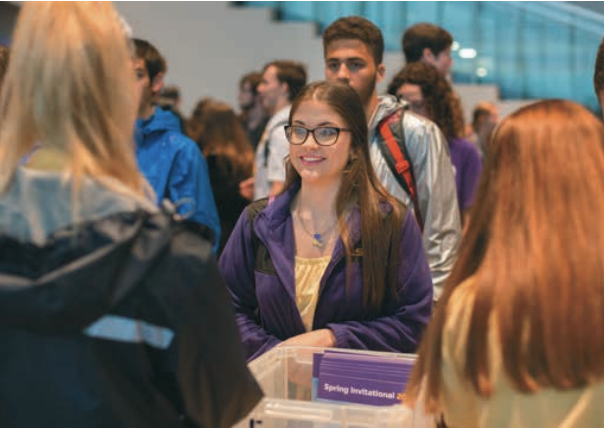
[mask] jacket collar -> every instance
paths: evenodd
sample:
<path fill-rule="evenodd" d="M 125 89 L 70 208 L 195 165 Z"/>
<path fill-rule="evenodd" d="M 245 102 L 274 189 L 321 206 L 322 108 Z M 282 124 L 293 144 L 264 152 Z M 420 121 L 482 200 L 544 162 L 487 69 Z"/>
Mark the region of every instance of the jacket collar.
<path fill-rule="evenodd" d="M 390 115 L 403 106 L 403 104 L 395 97 L 391 95 L 386 95 L 379 97 L 379 103 L 369 122 L 370 141 L 372 140 L 375 133 L 379 124 L 382 120 Z"/>
<path fill-rule="evenodd" d="M 147 119 L 137 119 L 136 123 L 135 136 L 136 141 L 139 146 L 145 144 L 147 137 L 151 134 L 157 132 L 164 132 L 168 131 L 181 132 L 180 123 L 178 118 L 175 114 L 168 110 L 165 110 L 158 106 L 155 106 L 155 113 Z"/>
<path fill-rule="evenodd" d="M 271 256 L 279 254 L 283 255 L 287 261 L 294 264 L 294 248 L 293 225 L 290 207 L 292 201 L 300 189 L 300 182 L 296 182 L 263 210 L 258 215 L 254 222 L 254 226 L 257 236 L 269 250 Z M 360 210 L 356 205 L 352 210 L 347 220 L 348 226 L 351 233 L 351 241 L 353 245 L 360 241 L 361 237 L 361 217 Z M 338 239 L 332 255 L 332 262 L 337 261 L 344 256 L 344 248 L 342 240 Z M 388 214 L 392 208 L 387 202 L 380 202 L 380 208 L 384 215 Z"/>
<path fill-rule="evenodd" d="M 99 318 L 117 305 L 133 291 L 151 271 L 165 252 L 172 235 L 174 222 L 168 213 L 150 214 L 142 211 L 126 213 L 120 213 L 95 221 L 58 231 L 43 245 L 22 242 L 0 233 L 0 248 L 4 249 L 0 264 L 0 327 L 17 328 L 41 332 L 61 332 L 79 330 Z"/>

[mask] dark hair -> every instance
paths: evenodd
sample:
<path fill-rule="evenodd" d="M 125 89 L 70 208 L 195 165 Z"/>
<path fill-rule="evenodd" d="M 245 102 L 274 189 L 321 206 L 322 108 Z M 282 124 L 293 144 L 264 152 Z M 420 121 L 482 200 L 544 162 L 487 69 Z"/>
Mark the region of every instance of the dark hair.
<path fill-rule="evenodd" d="M 450 85 L 434 66 L 421 62 L 413 62 L 406 65 L 397 74 L 390 83 L 387 90 L 389 94 L 396 95 L 397 90 L 405 83 L 418 85 L 421 89 L 429 118 L 437 124 L 447 139 L 464 137 L 464 124 L 463 111 L 459 99 L 453 91 Z"/>
<path fill-rule="evenodd" d="M 262 71 L 264 71 L 272 66 L 276 68 L 277 72 L 277 79 L 282 83 L 286 83 L 288 86 L 288 97 L 289 101 L 292 101 L 306 84 L 307 78 L 307 74 L 305 66 L 301 63 L 288 60 L 276 60 L 266 64 Z"/>
<path fill-rule="evenodd" d="M 216 100 L 210 97 L 206 97 L 199 100 L 196 105 L 191 116 L 187 121 L 184 129 L 186 134 L 193 140 L 196 141 L 199 139 L 202 131 L 202 124 L 204 115 L 206 111 L 210 105 L 217 102 Z"/>
<path fill-rule="evenodd" d="M 242 88 L 245 83 L 249 83 L 252 91 L 253 95 L 257 95 L 257 90 L 258 86 L 262 81 L 262 73 L 254 71 L 244 75 L 239 82 L 239 87 Z"/>
<path fill-rule="evenodd" d="M 5 75 L 8 68 L 9 61 L 10 55 L 10 51 L 8 47 L 1 45 L 0 46 L 0 88 L 1 90 L 3 80 Z"/>
<path fill-rule="evenodd" d="M 171 85 L 169 86 L 164 86 L 160 92 L 160 97 L 176 101 L 181 98 L 179 86 Z"/>
<path fill-rule="evenodd" d="M 478 131 L 478 127 L 479 123 L 483 118 L 487 118 L 492 114 L 496 108 L 495 104 L 485 101 L 477 103 L 475 107 L 472 114 L 472 127 L 475 132 Z"/>
<path fill-rule="evenodd" d="M 425 48 L 428 48 L 436 57 L 441 52 L 451 46 L 453 42 L 453 38 L 451 34 L 441 27 L 430 23 L 418 23 L 408 28 L 403 34 L 401 42 L 404 55 L 407 63 L 416 62 L 421 60 Z"/>
<path fill-rule="evenodd" d="M 254 155 L 252 146 L 240 121 L 231 107 L 227 104 L 206 98 L 198 103 L 202 110 L 200 114 L 189 119 L 187 129 L 195 129 L 194 134 L 189 133 L 189 137 L 193 139 L 198 145 L 206 158 L 210 155 L 216 155 L 218 167 L 232 178 L 246 178 L 252 175 Z"/>
<path fill-rule="evenodd" d="M 375 174 L 370 157 L 368 139 L 368 127 L 364 107 L 358 94 L 348 85 L 338 82 L 319 81 L 306 86 L 292 104 L 289 119 L 290 126 L 301 103 L 310 100 L 324 103 L 340 116 L 351 131 L 350 155 L 336 199 L 336 209 L 340 234 L 345 248 L 348 267 L 352 266 L 353 245 L 347 224 L 347 216 L 352 206 L 356 204 L 361 214 L 361 228 L 363 276 L 363 298 L 366 306 L 374 310 L 379 310 L 389 290 L 396 296 L 396 272 L 400 263 L 400 232 L 404 211 L 398 201 L 387 192 Z M 287 172 L 284 190 L 299 181 L 300 177 L 288 158 L 285 163 Z M 380 202 L 388 202 L 393 208 L 390 224 L 383 226 L 383 214 L 380 208 Z M 383 227 L 388 227 L 389 243 L 375 238 L 376 231 L 384 230 Z M 351 272 L 347 270 L 347 282 Z"/>
<path fill-rule="evenodd" d="M 600 96 L 604 90 L 604 38 L 603 38 L 598 48 L 595 63 L 593 81 L 595 93 L 599 103 L 600 101 Z"/>
<path fill-rule="evenodd" d="M 358 40 L 367 45 L 371 52 L 376 65 L 383 63 L 384 41 L 381 30 L 372 22 L 362 17 L 356 16 L 350 16 L 341 18 L 335 21 L 326 28 L 322 35 L 324 54 L 325 55 L 329 44 L 338 40 Z"/>
<path fill-rule="evenodd" d="M 465 234 L 454 269 L 449 277 L 434 317 L 420 346 L 418 359 L 408 385 L 407 396 L 411 404 L 422 394 L 428 411 L 439 411 L 443 388 L 442 370 L 444 330 L 454 301 L 465 303 L 461 315 L 470 318 L 469 327 L 458 336 L 467 344 L 459 351 L 460 374 L 471 386 L 477 396 L 488 399 L 496 382 L 490 370 L 492 358 L 501 358 L 501 369 L 513 389 L 521 393 L 530 394 L 546 389 L 569 391 L 602 381 L 604 374 L 604 337 L 585 326 L 601 326 L 604 322 L 602 307 L 604 300 L 604 231 L 598 226 L 604 203 L 604 125 L 580 104 L 563 100 L 547 100 L 521 108 L 506 118 L 495 131 L 471 215 L 472 219 Z M 490 337 L 497 337 L 499 354 L 494 355 Z M 471 285 L 466 294 L 459 285 Z M 469 299 L 457 298 L 458 290 Z"/>
<path fill-rule="evenodd" d="M 151 81 L 160 73 L 167 73 L 167 65 L 166 61 L 156 48 L 148 41 L 136 38 L 131 39 L 135 46 L 135 51 L 137 59 L 143 59 L 145 63 L 145 67 Z"/>

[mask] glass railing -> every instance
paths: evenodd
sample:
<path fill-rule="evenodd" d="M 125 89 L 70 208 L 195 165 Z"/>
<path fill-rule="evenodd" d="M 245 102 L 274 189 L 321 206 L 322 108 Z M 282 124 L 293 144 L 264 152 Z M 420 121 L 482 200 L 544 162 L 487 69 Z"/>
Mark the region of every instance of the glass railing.
<path fill-rule="evenodd" d="M 321 30 L 335 19 L 349 15 L 361 15 L 373 21 L 382 29 L 387 51 L 401 51 L 401 35 L 406 27 L 418 22 L 431 22 L 446 28 L 455 37 L 453 79 L 455 83 L 478 84 L 495 84 L 499 86 L 502 99 L 519 99 L 563 98 L 575 100 L 594 110 L 599 109 L 592 87 L 593 66 L 598 45 L 604 34 L 604 21 L 601 16 L 564 2 L 523 2 L 519 1 L 497 2 L 412 1 L 406 2 L 314 1 L 254 1 L 237 3 L 252 7 L 268 7 L 274 10 L 276 18 L 287 21 L 310 20 L 318 23 Z"/>

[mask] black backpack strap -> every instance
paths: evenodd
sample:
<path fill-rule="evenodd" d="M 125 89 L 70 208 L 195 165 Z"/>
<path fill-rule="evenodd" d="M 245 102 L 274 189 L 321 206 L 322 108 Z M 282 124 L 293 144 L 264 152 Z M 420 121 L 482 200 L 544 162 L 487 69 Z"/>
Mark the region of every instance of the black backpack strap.
<path fill-rule="evenodd" d="M 279 122 L 266 131 L 267 133 L 267 137 L 264 149 L 264 155 L 263 153 L 264 159 L 264 167 L 267 167 L 268 163 L 268 159 L 270 154 L 270 136 L 275 129 L 281 128 L 281 129 L 285 126 L 289 124 L 288 120 L 284 120 Z"/>
<path fill-rule="evenodd" d="M 400 108 L 380 122 L 378 126 L 378 146 L 388 166 L 399 184 L 410 197 L 413 203 L 416 218 L 421 229 L 423 230 L 423 220 L 418 204 L 417 189 L 411 161 L 406 146 L 404 131 L 402 121 L 404 113 L 404 109 Z"/>
<path fill-rule="evenodd" d="M 248 224 L 250 228 L 252 249 L 255 256 L 255 270 L 269 274 L 275 275 L 276 272 L 268 251 L 265 245 L 258 237 L 255 232 L 253 223 L 259 212 L 266 208 L 269 202 L 269 198 L 264 198 L 253 202 L 247 207 Z"/>

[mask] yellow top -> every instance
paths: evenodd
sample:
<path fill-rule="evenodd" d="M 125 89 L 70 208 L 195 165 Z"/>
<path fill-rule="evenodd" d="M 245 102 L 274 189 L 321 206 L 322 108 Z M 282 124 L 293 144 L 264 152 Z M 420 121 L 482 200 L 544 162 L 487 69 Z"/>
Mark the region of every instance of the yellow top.
<path fill-rule="evenodd" d="M 312 330 L 315 311 L 318 298 L 320 282 L 325 270 L 332 257 L 328 256 L 326 257 L 309 259 L 305 258 L 295 257 L 295 273 L 296 295 L 296 302 L 304 325 L 307 332 Z"/>
<path fill-rule="evenodd" d="M 567 391 L 558 391 L 550 388 L 544 389 L 534 394 L 524 394 L 515 390 L 507 379 L 503 366 L 503 353 L 498 341 L 497 326 L 493 317 L 489 326 L 489 362 L 491 377 L 494 381 L 494 393 L 489 400 L 477 396 L 469 382 L 463 377 L 467 336 L 475 294 L 475 281 L 470 277 L 464 284 L 460 285 L 451 298 L 447 312 L 447 320 L 443 336 L 443 354 L 442 369 L 444 382 L 442 396 L 446 423 L 449 428 L 543 428 L 571 428 L 600 427 L 604 426 L 603 414 L 601 410 L 604 399 L 604 381 L 600 381 L 585 387 Z"/>

